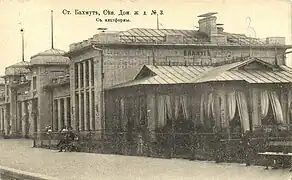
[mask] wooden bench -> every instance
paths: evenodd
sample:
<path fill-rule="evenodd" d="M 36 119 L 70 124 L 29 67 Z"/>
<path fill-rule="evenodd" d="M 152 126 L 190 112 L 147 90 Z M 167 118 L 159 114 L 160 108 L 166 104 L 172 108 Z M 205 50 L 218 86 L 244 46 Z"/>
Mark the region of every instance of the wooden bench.
<path fill-rule="evenodd" d="M 283 168 L 290 168 L 291 171 L 292 169 L 292 153 L 274 152 L 261 152 L 257 154 L 261 156 L 265 156 L 264 157 L 266 161 L 266 170 L 270 166 L 274 168 L 279 168 L 279 166 Z"/>

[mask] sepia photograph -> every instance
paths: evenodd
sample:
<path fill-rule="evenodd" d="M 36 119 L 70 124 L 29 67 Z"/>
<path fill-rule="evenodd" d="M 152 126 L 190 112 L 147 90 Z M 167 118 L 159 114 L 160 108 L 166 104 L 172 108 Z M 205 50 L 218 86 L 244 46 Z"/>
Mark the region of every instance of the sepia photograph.
<path fill-rule="evenodd" d="M 106 0 L 0 0 L 0 50 L 1 54 L 0 69 L 0 180 L 292 180 L 292 0 Z"/>

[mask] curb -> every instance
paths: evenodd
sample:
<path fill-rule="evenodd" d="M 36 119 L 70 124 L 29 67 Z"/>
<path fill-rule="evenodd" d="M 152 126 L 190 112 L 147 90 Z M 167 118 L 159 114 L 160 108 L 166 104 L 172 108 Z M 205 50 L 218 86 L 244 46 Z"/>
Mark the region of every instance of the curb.
<path fill-rule="evenodd" d="M 33 173 L 19 170 L 2 166 L 0 166 L 0 177 L 4 176 L 8 176 L 10 178 L 22 179 L 37 180 L 61 180 L 53 177 L 52 177 L 36 173 Z"/>

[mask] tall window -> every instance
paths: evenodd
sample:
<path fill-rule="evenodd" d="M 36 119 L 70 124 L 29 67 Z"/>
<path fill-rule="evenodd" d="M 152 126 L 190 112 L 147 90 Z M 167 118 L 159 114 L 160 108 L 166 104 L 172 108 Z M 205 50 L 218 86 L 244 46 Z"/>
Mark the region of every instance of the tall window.
<path fill-rule="evenodd" d="M 85 81 L 86 85 L 85 84 L 86 87 L 89 86 L 89 61 L 86 61 L 85 64 L 86 69 L 85 67 L 86 79 L 86 83 Z"/>
<path fill-rule="evenodd" d="M 70 107 L 71 109 L 70 102 L 70 97 L 68 97 L 67 100 L 67 122 L 68 120 L 67 124 L 68 122 L 68 127 L 72 127 L 71 124 L 71 111 Z"/>
<path fill-rule="evenodd" d="M 64 99 L 63 98 L 59 100 L 61 101 L 60 105 L 60 108 L 59 108 L 61 112 L 61 126 L 62 130 L 65 124 L 65 120 L 64 105 Z"/>
<path fill-rule="evenodd" d="M 82 62 L 80 65 L 80 74 L 79 74 L 81 78 L 81 82 L 79 83 L 81 83 L 81 87 L 78 88 L 83 88 L 84 86 L 84 70 Z"/>
<path fill-rule="evenodd" d="M 53 123 L 53 129 L 54 131 L 58 131 L 59 127 L 58 126 L 58 104 L 56 98 L 54 101 L 54 112 L 55 116 L 54 114 L 55 120 L 54 118 L 55 123 Z"/>
<path fill-rule="evenodd" d="M 92 105 L 92 116 L 91 114 L 92 118 L 92 130 L 95 130 L 95 93 L 96 92 L 92 91 L 92 99 L 91 103 L 92 101 L 91 107 Z"/>
<path fill-rule="evenodd" d="M 79 119 L 79 95 L 77 92 L 75 95 L 75 115 L 76 129 L 81 130 L 80 128 Z"/>
<path fill-rule="evenodd" d="M 91 83 L 93 87 L 94 83 L 94 62 L 91 58 L 90 62 L 91 60 L 90 66 L 91 64 L 91 75 L 90 73 L 91 77 Z"/>
<path fill-rule="evenodd" d="M 84 130 L 84 93 L 85 92 L 81 93 L 81 107 L 80 111 L 81 115 L 81 125 L 80 123 L 81 130 Z"/>
<path fill-rule="evenodd" d="M 90 107 L 89 100 L 90 96 L 89 98 L 89 93 L 90 92 L 86 91 L 86 106 L 87 108 L 85 113 L 86 113 L 87 122 L 86 120 L 87 124 L 85 125 L 87 126 L 89 130 L 90 128 Z"/>
<path fill-rule="evenodd" d="M 37 86 L 37 78 L 35 77 L 33 77 L 33 90 L 36 90 Z"/>
<path fill-rule="evenodd" d="M 75 72 L 75 88 L 78 88 L 79 78 L 78 69 L 78 65 L 79 64 L 75 63 L 74 74 Z"/>

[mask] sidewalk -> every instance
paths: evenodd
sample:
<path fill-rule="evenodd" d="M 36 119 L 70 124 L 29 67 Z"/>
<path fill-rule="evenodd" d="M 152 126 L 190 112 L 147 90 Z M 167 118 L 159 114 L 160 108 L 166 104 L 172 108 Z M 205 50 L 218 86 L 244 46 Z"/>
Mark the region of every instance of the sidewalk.
<path fill-rule="evenodd" d="M 32 141 L 26 140 L 8 140 L 0 139 L 0 166 L 2 166 L 32 173 L 36 173 L 58 178 L 62 180 L 100 180 L 187 180 L 191 180 L 195 179 L 204 180 L 270 180 L 291 180 L 292 174 L 288 169 L 282 170 L 264 170 L 264 168 L 255 166 L 248 167 L 238 164 L 216 164 L 212 162 L 191 161 L 185 160 L 173 159 L 169 160 L 165 159 L 155 159 L 143 157 L 135 157 L 112 155 L 106 155 L 98 154 L 65 152 L 61 153 L 54 150 L 32 148 Z"/>

